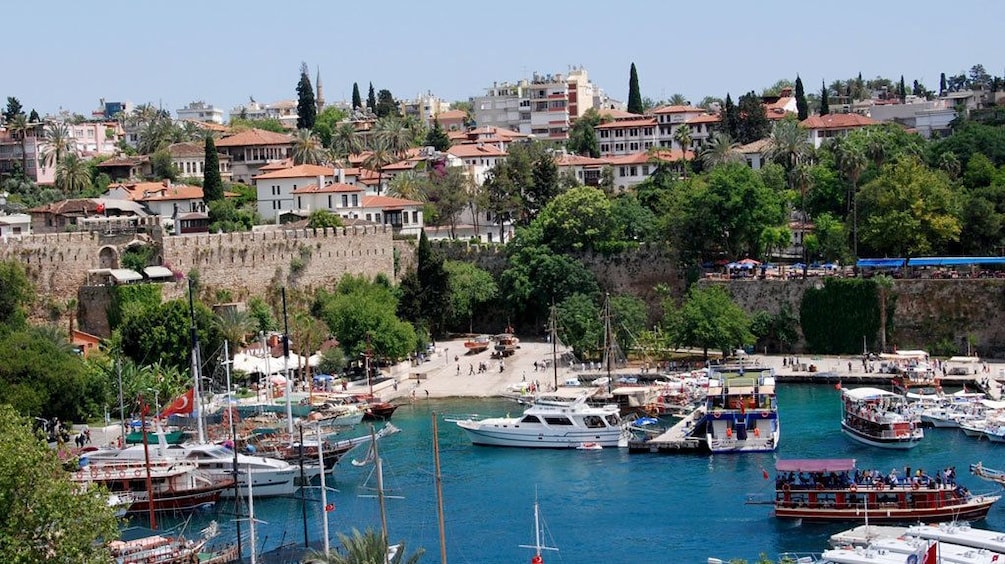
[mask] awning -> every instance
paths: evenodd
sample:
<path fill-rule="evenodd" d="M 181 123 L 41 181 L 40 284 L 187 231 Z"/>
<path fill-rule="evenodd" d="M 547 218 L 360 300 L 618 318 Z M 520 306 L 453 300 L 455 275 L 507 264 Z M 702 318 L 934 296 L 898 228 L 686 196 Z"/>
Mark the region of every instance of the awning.
<path fill-rule="evenodd" d="M 998 265 L 1005 264 L 1005 257 L 922 257 L 918 258 L 909 258 L 908 265 L 913 267 L 930 266 L 958 266 L 981 265 Z"/>
<path fill-rule="evenodd" d="M 143 276 L 139 273 L 130 269 L 110 269 L 109 273 L 117 283 L 125 283 L 142 280 Z"/>
<path fill-rule="evenodd" d="M 848 397 L 857 401 L 877 399 L 883 397 L 896 396 L 897 394 L 877 388 L 866 387 L 862 388 L 846 389 L 842 392 Z"/>
<path fill-rule="evenodd" d="M 902 258 L 881 258 L 877 259 L 858 259 L 857 266 L 861 268 L 901 268 L 905 266 L 906 259 Z"/>
<path fill-rule="evenodd" d="M 161 266 L 151 266 L 144 268 L 143 273 L 149 278 L 173 278 L 174 274 L 171 270 L 165 267 Z"/>
<path fill-rule="evenodd" d="M 796 459 L 794 460 L 780 460 L 776 462 L 776 470 L 780 472 L 835 472 L 850 471 L 855 469 L 855 459 Z"/>

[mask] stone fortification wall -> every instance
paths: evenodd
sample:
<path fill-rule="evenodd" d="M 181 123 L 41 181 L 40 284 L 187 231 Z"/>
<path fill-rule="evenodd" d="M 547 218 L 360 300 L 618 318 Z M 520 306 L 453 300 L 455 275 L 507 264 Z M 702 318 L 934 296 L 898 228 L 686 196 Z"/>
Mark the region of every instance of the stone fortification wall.
<path fill-rule="evenodd" d="M 973 339 L 976 353 L 986 357 L 1005 358 L 1005 279 L 952 279 L 944 280 L 908 279 L 894 281 L 890 294 L 895 302 L 889 346 L 895 345 L 901 349 L 924 349 L 942 354 L 965 354 L 968 337 Z M 824 283 L 819 277 L 805 280 L 750 280 L 703 282 L 725 284 L 736 301 L 746 312 L 766 311 L 776 315 L 786 303 L 797 320 L 803 295 L 807 289 Z M 804 345 L 800 342 L 797 349 Z"/>
<path fill-rule="evenodd" d="M 90 232 L 29 235 L 9 239 L 0 245 L 0 260 L 17 260 L 23 265 L 35 287 L 37 294 L 59 302 L 76 296 L 77 289 L 86 282 L 87 271 L 101 267 L 100 251 L 106 243 L 98 233 Z"/>
<path fill-rule="evenodd" d="M 364 275 L 371 278 L 381 273 L 394 279 L 394 259 L 391 230 L 381 226 L 358 226 L 343 228 L 284 230 L 165 237 L 163 241 L 163 261 L 173 269 L 186 275 L 197 270 L 201 287 L 227 289 L 235 300 L 242 300 L 252 295 L 262 295 L 271 283 L 309 288 L 330 287 L 345 274 Z M 165 298 L 175 297 L 175 293 L 184 293 L 184 288 L 173 288 L 165 287 Z"/>

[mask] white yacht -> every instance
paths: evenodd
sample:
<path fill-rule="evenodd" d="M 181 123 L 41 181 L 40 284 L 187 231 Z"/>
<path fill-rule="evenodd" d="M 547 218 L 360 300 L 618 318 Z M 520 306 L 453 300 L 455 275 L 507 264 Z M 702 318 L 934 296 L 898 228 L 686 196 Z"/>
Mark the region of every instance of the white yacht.
<path fill-rule="evenodd" d="M 904 397 L 881 389 L 867 387 L 842 390 L 842 430 L 849 438 L 868 445 L 891 449 L 908 449 L 917 446 L 924 436 L 920 416 L 909 408 Z"/>
<path fill-rule="evenodd" d="M 585 443 L 595 443 L 602 447 L 617 447 L 622 433 L 622 422 L 617 405 L 592 406 L 587 403 L 587 394 L 575 397 L 537 396 L 520 417 L 499 417 L 495 418 L 455 420 L 456 424 L 465 431 L 473 444 L 480 445 L 538 448 L 576 448 Z"/>
<path fill-rule="evenodd" d="M 278 459 L 237 453 L 239 495 L 247 496 L 248 469 L 250 469 L 254 494 L 259 497 L 292 495 L 298 486 L 300 477 L 300 467 Z M 172 461 L 194 463 L 204 472 L 217 477 L 233 478 L 234 452 L 215 444 L 189 444 L 175 445 L 151 444 L 148 448 L 151 461 Z M 122 449 L 99 449 L 87 453 L 88 458 L 94 462 L 113 461 L 145 461 L 144 445 L 135 445 Z M 305 478 L 309 481 L 320 474 L 320 466 L 316 465 L 304 465 Z M 225 497 L 235 496 L 235 489 L 229 488 L 221 493 Z"/>

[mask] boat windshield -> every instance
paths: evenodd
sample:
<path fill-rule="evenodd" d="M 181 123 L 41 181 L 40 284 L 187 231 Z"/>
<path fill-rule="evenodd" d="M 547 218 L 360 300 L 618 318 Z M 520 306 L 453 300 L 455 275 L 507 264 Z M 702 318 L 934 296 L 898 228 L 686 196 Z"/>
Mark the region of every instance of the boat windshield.
<path fill-rule="evenodd" d="M 573 425 L 572 421 L 568 417 L 556 416 L 545 416 L 545 422 L 550 425 L 561 426 L 569 426 Z"/>

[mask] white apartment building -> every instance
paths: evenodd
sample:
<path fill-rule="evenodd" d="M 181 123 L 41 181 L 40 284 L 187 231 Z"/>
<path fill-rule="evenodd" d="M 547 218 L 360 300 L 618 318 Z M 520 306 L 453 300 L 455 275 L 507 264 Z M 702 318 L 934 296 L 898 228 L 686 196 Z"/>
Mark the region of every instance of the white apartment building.
<path fill-rule="evenodd" d="M 406 117 L 414 117 L 428 126 L 432 126 L 436 116 L 448 112 L 451 108 L 451 104 L 447 101 L 435 96 L 429 91 L 425 95 L 419 94 L 412 100 L 404 100 L 399 103 L 402 115 Z"/>
<path fill-rule="evenodd" d="M 595 128 L 597 134 L 601 156 L 618 156 L 644 152 L 655 146 L 659 145 L 660 139 L 658 132 L 658 121 L 656 117 L 640 117 L 636 119 L 621 120 L 598 124 Z"/>
<path fill-rule="evenodd" d="M 681 149 L 680 145 L 674 140 L 674 134 L 678 128 L 684 126 L 690 120 L 706 114 L 706 111 L 702 108 L 679 105 L 667 105 L 655 109 L 652 113 L 658 124 L 659 146 Z"/>
<path fill-rule="evenodd" d="M 223 110 L 203 101 L 195 101 L 182 108 L 176 110 L 178 120 L 215 123 L 219 124 L 223 124 L 224 120 L 224 114 Z"/>
<path fill-rule="evenodd" d="M 267 119 L 277 119 L 285 128 L 292 129 L 296 129 L 298 116 L 297 111 L 297 100 L 284 100 L 268 104 L 263 104 L 259 103 L 252 98 L 248 104 L 237 106 L 230 111 L 230 119 L 241 118 L 252 120 Z"/>

